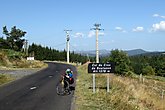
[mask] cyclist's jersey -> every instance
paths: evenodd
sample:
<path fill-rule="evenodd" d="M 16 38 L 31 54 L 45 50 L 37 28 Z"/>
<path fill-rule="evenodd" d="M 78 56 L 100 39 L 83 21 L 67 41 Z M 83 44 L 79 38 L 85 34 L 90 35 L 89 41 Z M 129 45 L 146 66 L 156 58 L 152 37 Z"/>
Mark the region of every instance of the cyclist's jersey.
<path fill-rule="evenodd" d="M 64 80 L 66 80 L 71 84 L 75 83 L 74 82 L 73 76 L 72 72 L 69 73 L 64 75 Z"/>

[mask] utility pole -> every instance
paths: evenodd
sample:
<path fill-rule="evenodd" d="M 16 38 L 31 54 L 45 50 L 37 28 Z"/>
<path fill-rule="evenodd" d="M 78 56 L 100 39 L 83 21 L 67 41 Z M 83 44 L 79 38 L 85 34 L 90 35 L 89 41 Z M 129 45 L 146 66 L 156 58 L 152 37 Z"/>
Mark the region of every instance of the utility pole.
<path fill-rule="evenodd" d="M 24 43 L 24 51 L 27 56 L 28 56 L 28 40 L 25 40 Z"/>
<path fill-rule="evenodd" d="M 98 28 L 102 25 L 100 24 L 94 24 L 95 28 L 90 29 L 93 30 L 97 31 L 96 32 L 96 63 L 99 63 L 99 54 L 98 41 L 98 34 L 100 30 L 105 30 L 103 29 Z"/>
<path fill-rule="evenodd" d="M 98 34 L 100 30 L 105 30 L 103 29 L 98 28 L 102 25 L 100 24 L 94 24 L 95 28 L 90 29 L 93 30 L 97 31 L 96 32 L 96 63 L 99 63 L 99 55 L 98 42 Z M 95 87 L 96 89 L 95 85 L 96 87 L 95 80 L 95 74 L 93 74 L 93 91 L 95 94 Z"/>
<path fill-rule="evenodd" d="M 69 43 L 70 39 L 69 35 L 69 31 L 73 31 L 71 30 L 64 30 L 66 33 L 66 44 L 67 56 L 67 62 L 69 65 Z"/>

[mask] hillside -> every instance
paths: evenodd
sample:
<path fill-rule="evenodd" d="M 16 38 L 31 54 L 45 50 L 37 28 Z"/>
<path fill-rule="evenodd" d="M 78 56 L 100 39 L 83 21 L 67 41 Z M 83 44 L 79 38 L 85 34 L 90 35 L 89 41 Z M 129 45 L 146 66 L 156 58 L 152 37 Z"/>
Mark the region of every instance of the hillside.
<path fill-rule="evenodd" d="M 141 79 L 139 79 L 139 76 L 133 77 L 119 76 L 114 74 L 110 74 L 110 91 L 108 94 L 106 91 L 106 87 L 107 75 L 103 75 L 97 74 L 96 77 L 96 93 L 92 93 L 92 74 L 88 74 L 87 71 L 87 64 L 78 67 L 78 71 L 79 75 L 78 76 L 76 89 L 75 94 L 75 101 L 76 105 L 75 106 L 76 110 L 165 110 L 165 104 L 164 106 L 165 101 L 165 97 L 164 93 L 165 87 L 165 78 L 161 77 L 163 79 L 161 80 L 156 80 L 152 78 L 149 79 L 144 77 Z"/>
<path fill-rule="evenodd" d="M 44 66 L 46 65 L 44 63 L 40 61 L 35 61 L 37 60 L 33 61 L 28 61 L 25 59 L 23 54 L 22 53 L 11 50 L 0 50 L 0 67 L 3 68 L 1 67 L 5 68 L 3 67 L 10 68 L 40 68 Z"/>
<path fill-rule="evenodd" d="M 143 54 L 148 53 L 147 51 L 140 49 L 133 49 L 135 50 L 130 50 L 124 51 L 130 56 L 131 56 Z"/>

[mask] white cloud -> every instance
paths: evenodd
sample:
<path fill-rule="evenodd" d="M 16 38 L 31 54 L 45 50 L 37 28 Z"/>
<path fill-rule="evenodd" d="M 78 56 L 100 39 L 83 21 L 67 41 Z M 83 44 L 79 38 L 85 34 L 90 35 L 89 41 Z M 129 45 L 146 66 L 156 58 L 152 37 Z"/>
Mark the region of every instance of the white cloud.
<path fill-rule="evenodd" d="M 88 37 L 92 37 L 96 34 L 95 33 L 94 31 L 90 31 L 88 34 Z"/>
<path fill-rule="evenodd" d="M 126 31 L 121 27 L 115 27 L 115 30 L 121 32 L 125 33 Z"/>
<path fill-rule="evenodd" d="M 161 21 L 160 23 L 153 24 L 152 27 L 152 31 L 156 32 L 157 31 L 165 31 L 165 21 Z"/>
<path fill-rule="evenodd" d="M 116 41 L 112 40 L 110 41 L 101 41 L 100 44 L 107 44 L 105 45 L 110 44 L 111 44 L 115 42 Z"/>
<path fill-rule="evenodd" d="M 99 32 L 99 34 L 98 32 L 99 36 L 104 36 L 106 34 L 103 32 Z"/>
<path fill-rule="evenodd" d="M 153 17 L 157 17 L 164 18 L 165 20 L 165 16 L 157 14 L 153 14 Z"/>
<path fill-rule="evenodd" d="M 88 37 L 92 37 L 96 35 L 95 32 L 96 31 L 91 31 L 88 33 Z M 103 32 L 99 32 L 98 35 L 100 36 L 104 36 L 106 34 Z"/>
<path fill-rule="evenodd" d="M 84 34 L 80 32 L 76 32 L 78 33 L 75 33 L 74 37 L 77 38 L 84 37 Z"/>
<path fill-rule="evenodd" d="M 122 27 L 115 27 L 115 30 L 121 31 L 122 29 L 123 31 Z"/>
<path fill-rule="evenodd" d="M 142 27 L 137 27 L 131 30 L 134 32 L 140 32 L 144 31 L 144 28 Z"/>
<path fill-rule="evenodd" d="M 153 17 L 159 17 L 159 14 L 153 14 Z"/>

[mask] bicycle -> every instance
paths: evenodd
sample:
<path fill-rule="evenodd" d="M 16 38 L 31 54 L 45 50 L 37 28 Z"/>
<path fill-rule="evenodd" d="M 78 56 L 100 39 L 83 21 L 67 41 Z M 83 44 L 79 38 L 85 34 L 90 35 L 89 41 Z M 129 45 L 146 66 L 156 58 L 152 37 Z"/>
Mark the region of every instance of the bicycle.
<path fill-rule="evenodd" d="M 60 80 L 56 87 L 57 94 L 60 95 L 67 95 L 71 94 L 70 85 L 68 81 L 63 79 L 61 80 Z M 65 88 L 65 86 L 66 86 L 66 87 Z"/>

